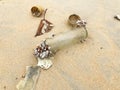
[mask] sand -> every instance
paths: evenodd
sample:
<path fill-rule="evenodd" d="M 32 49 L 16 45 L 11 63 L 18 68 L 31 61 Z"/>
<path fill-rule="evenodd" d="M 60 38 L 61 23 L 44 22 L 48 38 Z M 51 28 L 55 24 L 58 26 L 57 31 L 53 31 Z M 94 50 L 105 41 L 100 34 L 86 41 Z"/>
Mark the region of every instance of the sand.
<path fill-rule="evenodd" d="M 120 14 L 120 0 L 0 0 L 0 90 L 16 90 L 16 86 L 18 82 L 22 79 L 22 75 L 26 74 L 25 73 L 25 69 L 27 65 L 35 65 L 37 62 L 33 54 L 33 50 L 40 41 L 47 37 L 49 37 L 53 34 L 58 34 L 58 33 L 71 30 L 71 29 L 67 24 L 67 19 L 69 15 L 75 13 L 79 15 L 87 21 L 87 27 L 89 35 L 85 42 L 81 44 L 77 44 L 73 46 L 60 51 L 55 55 L 55 60 L 53 60 L 54 65 L 50 69 L 46 71 L 42 70 L 35 90 L 120 90 L 120 37 L 119 39 L 120 33 L 120 22 L 113 18 L 115 14 Z M 43 8 L 48 8 L 47 15 L 46 13 L 46 18 L 53 23 L 55 27 L 50 32 L 38 37 L 34 37 L 35 34 L 40 21 L 43 18 L 36 18 L 32 16 L 30 10 L 33 5 L 39 5 L 45 7 Z"/>

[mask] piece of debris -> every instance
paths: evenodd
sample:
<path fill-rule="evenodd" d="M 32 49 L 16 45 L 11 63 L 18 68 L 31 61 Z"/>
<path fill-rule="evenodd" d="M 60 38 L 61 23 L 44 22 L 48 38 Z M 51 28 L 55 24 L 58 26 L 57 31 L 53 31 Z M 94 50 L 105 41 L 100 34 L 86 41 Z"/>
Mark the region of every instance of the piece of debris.
<path fill-rule="evenodd" d="M 20 76 L 23 78 L 25 78 L 25 75 Z"/>
<path fill-rule="evenodd" d="M 16 77 L 15 79 L 17 80 L 19 78 Z"/>
<path fill-rule="evenodd" d="M 53 24 L 47 20 L 46 21 L 45 16 L 47 9 L 44 11 L 44 17 L 40 22 L 38 29 L 35 35 L 35 37 L 41 35 L 50 31 L 51 31 L 52 27 L 53 29 Z"/>
<path fill-rule="evenodd" d="M 103 49 L 103 47 L 100 47 L 100 49 Z"/>
<path fill-rule="evenodd" d="M 115 15 L 114 17 L 115 19 L 120 21 L 120 15 Z"/>
<path fill-rule="evenodd" d="M 18 83 L 16 87 L 17 89 L 18 90 L 35 90 L 35 88 L 39 75 L 40 71 L 40 67 L 38 66 L 27 66 L 26 69 L 27 72 L 26 73 L 25 78 Z"/>
<path fill-rule="evenodd" d="M 26 70 L 26 74 L 24 79 L 19 82 L 17 86 L 16 86 L 18 90 L 35 90 L 35 86 L 37 82 L 39 76 L 40 70 L 41 68 L 47 70 L 45 69 L 49 69 L 52 65 L 53 64 L 51 59 L 55 58 L 52 56 L 55 55 L 56 52 L 64 48 L 75 44 L 80 42 L 82 39 L 83 41 L 88 37 L 88 33 L 85 27 L 85 25 L 83 25 L 82 24 L 85 24 L 83 23 L 81 24 L 81 23 L 76 20 L 77 25 L 79 25 L 79 26 L 82 25 L 81 27 L 81 30 L 80 28 L 76 28 L 73 30 L 72 30 L 65 32 L 59 34 L 51 37 L 52 38 L 48 38 L 40 43 L 34 51 L 34 54 L 38 61 L 37 65 L 35 66 L 27 66 Z M 35 36 L 39 36 L 41 34 L 43 34 L 42 28 L 43 30 L 44 25 L 46 26 L 45 22 L 46 23 L 52 24 L 46 20 L 45 17 L 46 10 L 45 9 L 44 18 L 45 19 L 42 19 L 39 27 L 37 32 Z M 48 32 L 49 30 L 49 25 L 46 27 L 47 29 Z M 46 30 L 44 30 L 45 31 L 46 33 Z"/>
<path fill-rule="evenodd" d="M 42 15 L 43 11 L 44 11 L 42 7 L 38 6 L 33 6 L 31 9 L 31 11 L 32 15 L 36 17 L 40 17 Z"/>
<path fill-rule="evenodd" d="M 70 15 L 68 19 L 68 23 L 74 27 L 85 27 L 87 23 L 86 22 L 85 20 L 81 20 L 80 16 L 76 14 L 71 14 L 73 15 Z"/>
<path fill-rule="evenodd" d="M 38 64 L 36 64 L 42 68 L 42 69 L 46 69 L 46 70 L 50 68 L 51 67 L 53 63 L 52 64 L 52 60 L 49 59 L 51 58 L 45 58 L 44 60 L 39 58 L 38 59 Z"/>
<path fill-rule="evenodd" d="M 46 44 L 50 46 L 48 47 L 52 47 L 50 49 L 53 55 L 58 51 L 69 46 L 71 46 L 75 44 L 81 42 L 79 41 L 84 41 L 88 36 L 87 32 L 88 34 L 87 30 L 83 29 L 85 28 L 83 27 L 79 28 L 75 28 L 74 30 L 72 30 L 58 34 L 54 37 L 46 39 Z"/>

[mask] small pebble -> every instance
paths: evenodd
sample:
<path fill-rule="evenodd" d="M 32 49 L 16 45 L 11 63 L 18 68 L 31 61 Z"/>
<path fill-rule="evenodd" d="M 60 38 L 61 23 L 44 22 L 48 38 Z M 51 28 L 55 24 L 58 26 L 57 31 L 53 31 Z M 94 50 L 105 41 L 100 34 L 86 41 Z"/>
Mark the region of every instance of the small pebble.
<path fill-rule="evenodd" d="M 25 75 L 22 75 L 22 78 L 25 78 Z"/>
<path fill-rule="evenodd" d="M 16 81 L 18 79 L 16 76 Z"/>
<path fill-rule="evenodd" d="M 6 89 L 6 86 L 4 86 L 4 89 Z"/>
<path fill-rule="evenodd" d="M 52 37 L 56 36 L 54 35 L 56 34 L 52 34 Z"/>
<path fill-rule="evenodd" d="M 103 49 L 103 47 L 100 47 L 100 49 Z"/>

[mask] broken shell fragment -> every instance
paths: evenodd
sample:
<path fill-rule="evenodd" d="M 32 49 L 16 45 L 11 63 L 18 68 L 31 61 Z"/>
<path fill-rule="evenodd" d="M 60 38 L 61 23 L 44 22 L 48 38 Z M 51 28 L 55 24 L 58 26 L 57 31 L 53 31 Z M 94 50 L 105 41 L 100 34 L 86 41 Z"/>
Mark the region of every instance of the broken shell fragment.
<path fill-rule="evenodd" d="M 31 11 L 32 15 L 36 17 L 40 17 L 42 14 L 44 10 L 43 11 L 42 7 L 38 6 L 33 6 L 31 9 Z"/>
<path fill-rule="evenodd" d="M 120 15 L 115 15 L 114 18 L 120 21 Z"/>
<path fill-rule="evenodd" d="M 68 20 L 69 24 L 73 25 L 71 26 L 76 26 L 76 22 L 79 20 L 81 20 L 80 16 L 76 15 L 77 14 L 73 14 L 69 16 Z"/>
<path fill-rule="evenodd" d="M 51 67 L 53 63 L 52 62 L 49 58 L 42 59 L 38 58 L 38 62 L 37 66 L 41 67 L 42 69 L 46 69 L 46 70 L 50 68 Z"/>

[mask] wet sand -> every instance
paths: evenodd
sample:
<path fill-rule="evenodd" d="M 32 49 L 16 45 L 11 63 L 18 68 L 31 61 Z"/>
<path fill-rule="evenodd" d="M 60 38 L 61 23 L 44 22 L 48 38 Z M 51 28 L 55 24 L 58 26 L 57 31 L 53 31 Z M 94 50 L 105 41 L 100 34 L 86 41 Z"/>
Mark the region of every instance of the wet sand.
<path fill-rule="evenodd" d="M 55 60 L 53 60 L 54 65 L 50 69 L 46 71 L 42 71 L 37 84 L 36 90 L 120 90 L 120 37 L 119 39 L 120 33 L 120 22 L 113 18 L 115 14 L 120 14 L 120 0 L 71 0 L 67 1 L 63 0 L 20 0 L 0 0 L 0 90 L 16 90 L 16 86 L 18 82 L 22 79 L 22 75 L 24 75 L 26 66 L 29 65 L 35 65 L 37 62 L 33 54 L 33 50 L 40 41 L 47 37 L 49 37 L 53 34 L 57 34 L 61 32 L 68 31 L 71 29 L 67 24 L 67 19 L 69 15 L 75 13 L 79 15 L 88 22 L 87 27 L 89 35 L 88 39 L 84 43 L 75 45 L 67 48 L 58 52 L 55 56 Z M 31 15 L 30 8 L 34 5 L 40 5 L 48 9 L 46 16 L 47 19 L 52 22 L 56 26 L 50 32 L 36 38 L 34 36 L 40 21 L 43 18 L 36 18 Z"/>

